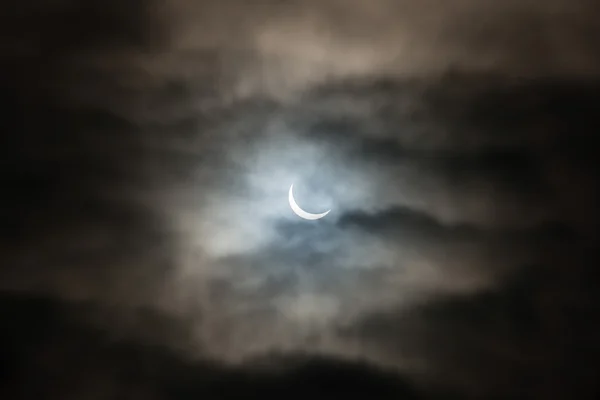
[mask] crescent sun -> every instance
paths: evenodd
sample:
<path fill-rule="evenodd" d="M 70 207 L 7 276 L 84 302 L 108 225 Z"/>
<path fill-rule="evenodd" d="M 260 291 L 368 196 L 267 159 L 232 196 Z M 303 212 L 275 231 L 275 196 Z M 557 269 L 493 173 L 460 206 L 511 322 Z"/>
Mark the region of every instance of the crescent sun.
<path fill-rule="evenodd" d="M 328 210 L 322 213 L 315 214 L 304 211 L 296 202 L 293 195 L 293 183 L 289 190 L 289 195 L 288 197 L 290 206 L 294 213 L 300 217 L 307 220 L 317 220 L 323 218 L 332 210 Z"/>

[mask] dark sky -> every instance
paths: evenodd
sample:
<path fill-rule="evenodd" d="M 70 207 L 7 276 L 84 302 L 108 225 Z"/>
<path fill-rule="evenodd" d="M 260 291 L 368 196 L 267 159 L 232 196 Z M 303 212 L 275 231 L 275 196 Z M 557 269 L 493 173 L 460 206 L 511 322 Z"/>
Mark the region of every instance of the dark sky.
<path fill-rule="evenodd" d="M 0 199 L 0 357 L 9 361 L 0 371 L 0 398 L 218 398 L 330 397 L 359 395 L 368 398 L 594 398 L 600 395 L 600 332 L 598 282 L 599 196 L 595 137 L 600 130 L 600 26 L 594 1 L 390 0 L 134 1 L 9 0 L 0 13 L 1 194 Z M 320 221 L 302 221 L 288 208 L 287 191 L 293 182 L 298 203 L 309 211 L 333 210 Z"/>

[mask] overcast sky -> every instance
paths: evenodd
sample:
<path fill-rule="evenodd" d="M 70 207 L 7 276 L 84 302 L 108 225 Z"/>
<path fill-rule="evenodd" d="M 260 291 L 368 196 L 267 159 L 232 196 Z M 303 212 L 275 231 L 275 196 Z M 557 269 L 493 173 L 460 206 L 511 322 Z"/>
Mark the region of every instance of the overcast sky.
<path fill-rule="evenodd" d="M 272 353 L 317 355 L 339 360 L 361 360 L 398 371 L 410 383 L 425 388 L 441 386 L 472 396 L 568 396 L 575 390 L 598 390 L 580 352 L 599 355 L 592 310 L 596 302 L 590 287 L 597 258 L 598 188 L 593 139 L 600 126 L 600 27 L 593 1 L 356 0 L 240 1 L 91 1 L 81 4 L 69 1 L 10 2 L 1 20 L 2 101 L 2 166 L 0 290 L 64 302 L 65 313 L 87 321 L 108 335 L 118 333 L 139 342 L 148 337 L 185 358 L 237 365 Z M 298 203 L 310 212 L 333 211 L 320 221 L 303 221 L 290 210 L 286 196 L 292 182 Z M 144 322 L 139 309 L 151 310 L 174 322 Z M 74 312 L 70 307 L 86 304 L 96 311 Z M 185 340 L 169 331 L 186 331 Z"/>

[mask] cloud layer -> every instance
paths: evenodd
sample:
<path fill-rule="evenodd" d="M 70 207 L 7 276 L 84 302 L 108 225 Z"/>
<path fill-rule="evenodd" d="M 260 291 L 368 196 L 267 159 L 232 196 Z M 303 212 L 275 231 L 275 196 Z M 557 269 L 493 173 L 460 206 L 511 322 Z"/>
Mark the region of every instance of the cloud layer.
<path fill-rule="evenodd" d="M 449 385 L 471 395 L 483 395 L 498 385 L 509 395 L 531 366 L 548 379 L 557 372 L 542 366 L 580 362 L 560 332 L 579 318 L 564 310 L 584 309 L 594 302 L 587 286 L 596 255 L 598 186 L 591 140 L 599 127 L 598 32 L 590 2 L 552 1 L 543 6 L 528 2 L 338 1 L 266 2 L 256 5 L 232 1 L 111 4 L 14 6 L 4 27 L 9 39 L 1 56 L 9 68 L 2 78 L 5 140 L 3 147 L 5 194 L 2 199 L 3 233 L 0 288 L 92 304 L 110 311 L 92 322 L 109 332 L 121 330 L 139 338 L 149 327 L 135 323 L 138 308 L 148 308 L 178 320 L 189 333 L 185 345 L 168 336 L 159 341 L 194 358 L 208 357 L 221 362 L 238 362 L 275 351 L 360 359 L 399 369 L 420 383 Z M 333 209 L 328 217 L 315 223 L 299 220 L 287 206 L 287 189 L 294 182 L 298 202 L 309 211 Z M 484 373 L 473 365 L 497 366 L 498 375 Z M 548 349 L 528 349 L 541 339 Z M 528 326 L 520 319 L 532 317 L 538 325 Z M 518 364 L 517 373 L 504 365 Z M 576 335 L 592 328 L 584 324 Z"/>

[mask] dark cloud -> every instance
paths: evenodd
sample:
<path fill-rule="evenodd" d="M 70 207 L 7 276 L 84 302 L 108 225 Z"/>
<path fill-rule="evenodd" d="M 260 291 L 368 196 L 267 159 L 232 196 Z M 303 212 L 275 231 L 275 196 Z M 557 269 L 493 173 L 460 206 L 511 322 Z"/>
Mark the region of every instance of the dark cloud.
<path fill-rule="evenodd" d="M 294 398 L 324 398 L 346 395 L 375 396 L 379 398 L 394 398 L 399 395 L 409 399 L 419 399 L 411 385 L 405 382 L 392 372 L 357 362 L 353 363 L 319 357 L 274 355 L 264 360 L 256 360 L 253 365 L 232 367 L 213 361 L 190 362 L 182 360 L 176 352 L 156 344 L 156 333 L 153 340 L 117 341 L 96 328 L 81 324 L 79 316 L 99 313 L 98 306 L 88 304 L 75 306 L 41 298 L 31 299 L 3 296 L 0 302 L 0 316 L 3 322 L 2 336 L 4 369 L 0 373 L 1 390 L 4 398 L 44 398 L 50 394 L 64 398 L 84 396 L 92 392 L 104 399 L 122 395 L 131 398 L 149 398 L 196 397 L 225 399 L 242 397 L 259 398 L 289 397 Z M 137 324 L 147 327 L 175 323 L 147 312 L 147 317 L 137 317 Z M 169 329 L 172 338 L 174 329 Z"/>
<path fill-rule="evenodd" d="M 106 398 L 129 392 L 131 397 L 204 396 L 265 396 L 369 393 L 368 397 L 436 395 L 443 389 L 467 398 L 579 398 L 594 397 L 597 372 L 582 355 L 598 358 L 594 315 L 598 231 L 598 177 L 593 137 L 600 126 L 598 35 L 592 1 L 532 3 L 515 2 L 303 1 L 249 3 L 233 0 L 218 2 L 40 2 L 24 6 L 11 3 L 2 17 L 2 110 L 0 226 L 0 283 L 4 321 L 2 345 L 11 362 L 3 372 L 13 393 L 44 397 L 44 393 L 23 392 L 28 373 L 36 383 L 55 370 L 66 371 L 45 391 L 78 397 L 101 388 Z M 292 182 L 298 202 L 309 211 L 332 209 L 327 218 L 313 222 L 298 220 L 287 205 L 287 190 Z"/>
<path fill-rule="evenodd" d="M 588 362 L 597 357 L 598 347 L 594 339 L 597 335 L 597 323 L 590 319 L 591 308 L 598 300 L 590 298 L 589 279 L 596 280 L 592 265 L 577 264 L 581 268 L 577 278 L 571 277 L 565 288 L 565 272 L 557 270 L 550 264 L 528 267 L 492 291 L 473 295 L 455 296 L 415 308 L 409 313 L 382 313 L 369 316 L 354 327 L 352 332 L 343 333 L 371 337 L 374 344 L 396 343 L 393 347 L 384 346 L 383 352 L 397 352 L 403 357 L 425 359 L 425 369 L 449 386 L 461 387 L 461 391 L 477 397 L 492 393 L 499 398 L 534 398 L 538 396 L 564 398 L 576 390 L 587 394 L 598 392 L 594 369 Z M 587 348 L 585 355 L 579 351 Z"/>

